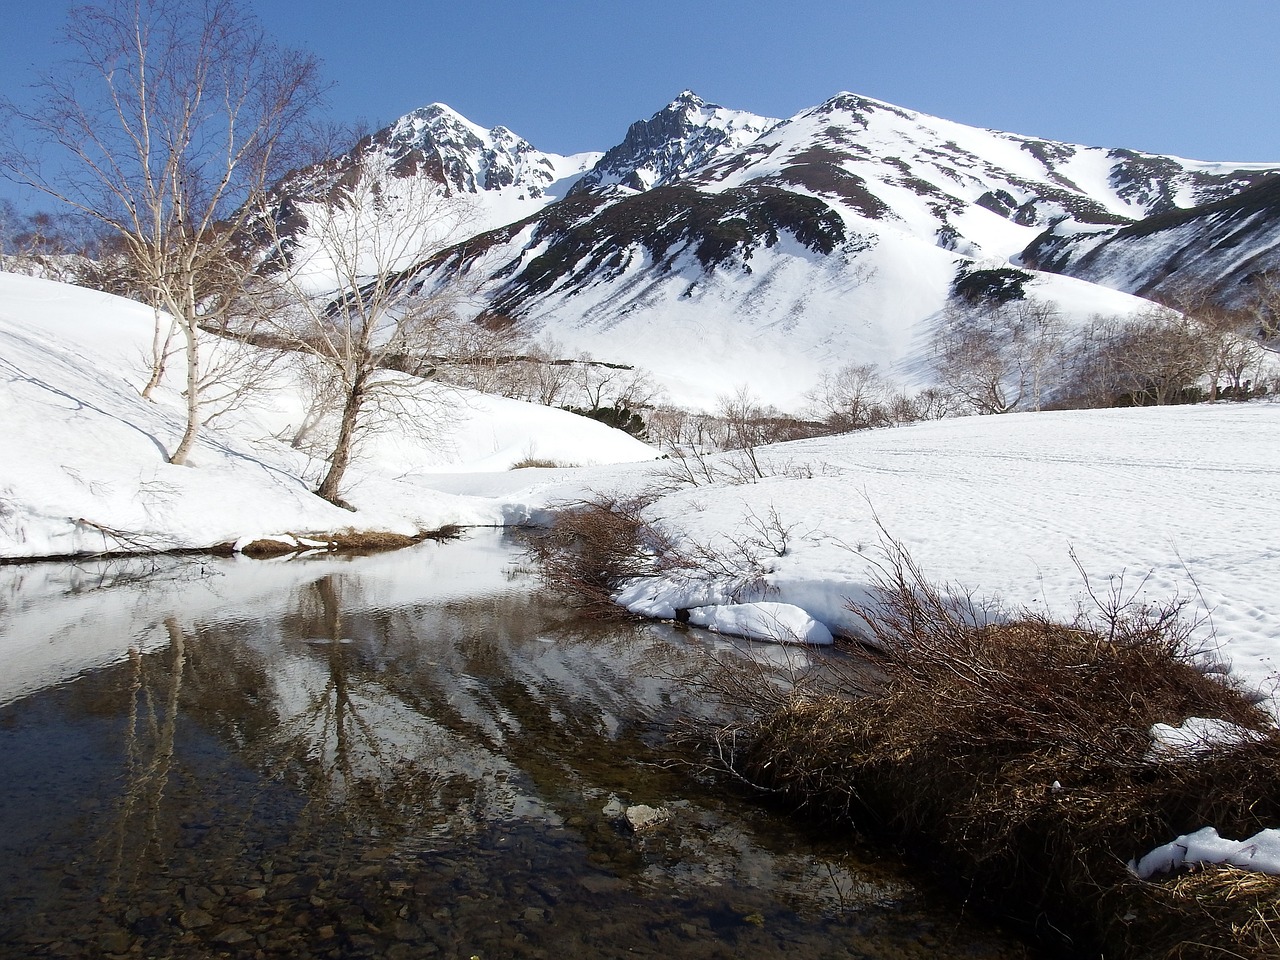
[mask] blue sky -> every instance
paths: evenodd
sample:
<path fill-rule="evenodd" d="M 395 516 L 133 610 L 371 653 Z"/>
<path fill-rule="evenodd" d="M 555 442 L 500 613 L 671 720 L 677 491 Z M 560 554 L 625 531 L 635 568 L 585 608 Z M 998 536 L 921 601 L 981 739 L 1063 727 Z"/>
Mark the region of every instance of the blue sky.
<path fill-rule="evenodd" d="M 451 0 L 246 0 L 279 42 L 317 53 L 335 83 L 330 110 L 339 121 L 363 119 L 375 128 L 425 103 L 441 100 L 483 126 L 504 124 L 543 150 L 561 153 L 607 148 L 620 140 L 630 122 L 649 116 L 685 88 L 726 106 L 784 118 L 845 89 L 965 123 L 1092 145 L 1127 147 L 1200 159 L 1280 162 L 1280 128 L 1275 107 L 1280 97 L 1280 4 L 1272 0 L 1022 0 L 828 0 L 630 0 L 490 0 L 472 5 Z M 20 99 L 23 86 L 57 59 L 53 44 L 71 1 L 45 0 L 7 17 L 0 39 L 0 91 Z"/>

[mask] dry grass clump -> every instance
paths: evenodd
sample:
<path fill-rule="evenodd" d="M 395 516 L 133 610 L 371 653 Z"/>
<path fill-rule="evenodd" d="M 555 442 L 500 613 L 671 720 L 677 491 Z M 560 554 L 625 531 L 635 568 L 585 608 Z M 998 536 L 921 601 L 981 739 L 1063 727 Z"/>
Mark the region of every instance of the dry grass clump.
<path fill-rule="evenodd" d="M 973 890 L 1083 954 L 1168 960 L 1196 957 L 1280 957 L 1279 881 L 1221 868 L 1140 882 L 1127 868 L 1128 860 L 1207 824 L 1238 840 L 1280 823 L 1280 736 L 1261 709 L 1224 680 L 1195 669 L 1189 649 L 1190 631 L 1179 604 L 1148 605 L 1102 598 L 1094 615 L 1064 626 L 1034 616 L 992 625 L 970 600 L 949 596 L 925 582 L 900 549 L 887 566 L 879 607 L 861 610 L 875 648 L 862 655 L 881 673 L 878 690 L 857 699 L 815 686 L 727 733 L 735 748 L 722 750 L 737 773 L 816 815 L 871 825 L 937 860 L 965 890 Z M 1152 759 L 1150 729 L 1157 722 L 1179 724 L 1189 716 L 1220 718 L 1259 732 L 1258 739 L 1238 746 L 1213 748 L 1196 759 Z"/>
<path fill-rule="evenodd" d="M 545 468 L 566 469 L 577 465 L 570 463 L 547 458 L 528 457 L 512 464 L 509 469 L 513 471 L 522 469 L 539 468 Z"/>
<path fill-rule="evenodd" d="M 619 612 L 611 598 L 623 582 L 652 571 L 654 559 L 667 553 L 670 546 L 658 531 L 642 517 L 643 509 L 656 499 L 656 493 L 626 498 L 605 495 L 564 505 L 558 510 L 552 528 L 531 535 L 529 550 L 544 581 L 555 591 L 574 600 L 593 614 L 603 615 Z"/>
<path fill-rule="evenodd" d="M 1259 960 L 1280 957 L 1280 878 L 1242 870 L 1231 866 L 1214 866 L 1177 875 L 1162 882 L 1141 885 L 1137 895 L 1145 898 L 1132 912 L 1138 914 L 1130 922 L 1130 934 L 1142 937 L 1148 946 L 1144 956 L 1164 960 L 1196 960 L 1203 957 L 1242 957 Z"/>
<path fill-rule="evenodd" d="M 332 533 L 287 535 L 276 538 L 265 538 L 245 544 L 240 551 L 244 556 L 260 559 L 314 551 L 326 551 L 350 554 L 365 554 L 400 549 L 431 539 L 445 541 L 459 538 L 462 529 L 456 525 L 450 524 L 435 530 L 421 531 L 413 535 L 408 535 L 385 531 L 360 531 L 350 528 Z"/>
<path fill-rule="evenodd" d="M 383 531 L 345 531 L 336 533 L 330 537 L 333 550 L 348 553 L 373 553 L 399 549 L 429 540 L 448 541 L 461 537 L 461 528 L 456 525 L 450 524 L 438 529 L 419 532 L 413 535 L 407 535 Z"/>

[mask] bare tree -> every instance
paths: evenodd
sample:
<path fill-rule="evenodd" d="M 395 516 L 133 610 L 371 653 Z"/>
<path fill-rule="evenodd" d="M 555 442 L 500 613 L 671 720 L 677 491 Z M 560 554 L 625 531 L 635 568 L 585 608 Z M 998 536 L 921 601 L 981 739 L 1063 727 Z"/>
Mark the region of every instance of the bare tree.
<path fill-rule="evenodd" d="M 1254 275 L 1250 279 L 1253 294 L 1250 299 L 1248 308 L 1254 315 L 1257 336 L 1263 341 L 1271 341 L 1280 337 L 1280 271 L 1271 270 Z"/>
<path fill-rule="evenodd" d="M 547 337 L 526 351 L 529 358 L 524 364 L 525 393 L 522 398 L 549 406 L 559 406 L 571 388 L 573 380 L 572 364 L 562 359 L 563 351 L 557 342 Z"/>
<path fill-rule="evenodd" d="M 1256 376 L 1263 358 L 1263 351 L 1254 338 L 1265 338 L 1267 309 L 1265 300 L 1267 279 L 1262 277 L 1253 284 L 1254 294 L 1246 306 L 1235 308 L 1224 305 L 1206 287 L 1193 287 L 1177 290 L 1165 302 L 1193 325 L 1200 341 L 1200 355 L 1203 362 L 1209 401 L 1216 401 L 1224 387 L 1231 397 L 1242 398 L 1247 392 L 1245 385 Z"/>
<path fill-rule="evenodd" d="M 1041 410 L 1047 393 L 1061 384 L 1065 346 L 1065 336 L 1061 318 L 1053 302 L 1030 297 L 1010 305 L 1014 315 L 1013 334 L 1011 346 L 1016 358 L 1016 367 L 1019 377 L 1027 383 L 1031 395 L 1032 407 L 1036 412 Z"/>
<path fill-rule="evenodd" d="M 1243 311 L 1218 308 L 1199 312 L 1193 315 L 1198 324 L 1202 340 L 1201 347 L 1207 381 L 1208 399 L 1213 402 L 1219 399 L 1223 390 L 1231 397 L 1241 398 L 1245 391 L 1245 386 L 1262 363 L 1263 351 L 1250 337 L 1254 326 L 1254 317 Z"/>
<path fill-rule="evenodd" d="M 817 386 L 806 395 L 812 406 L 812 413 L 834 432 L 847 432 L 883 425 L 888 422 L 885 406 L 887 387 L 875 364 L 848 364 L 833 372 L 824 372 Z"/>
<path fill-rule="evenodd" d="M 649 412 L 646 418 L 646 429 L 649 442 L 670 455 L 682 456 L 687 445 L 688 429 L 692 415 L 690 411 L 670 404 L 660 404 Z"/>
<path fill-rule="evenodd" d="M 1113 361 L 1124 374 L 1125 395 L 1135 405 L 1164 405 L 1174 401 L 1183 393 L 1194 388 L 1208 370 L 1205 343 L 1197 324 L 1184 314 L 1166 307 L 1153 307 L 1122 323 L 1114 336 L 1111 346 Z"/>
<path fill-rule="evenodd" d="M 0 270 L 67 282 L 79 282 L 91 258 L 100 255 L 100 244 L 81 220 L 65 214 L 40 211 L 26 215 L 20 214 L 12 201 L 4 200 L 0 202 Z"/>
<path fill-rule="evenodd" d="M 442 345 L 448 357 L 441 358 L 446 364 L 441 373 L 441 378 L 459 386 L 480 392 L 511 396 L 511 374 L 518 361 L 514 354 L 517 337 L 511 325 L 476 322 L 452 325 L 452 339 Z"/>
<path fill-rule="evenodd" d="M 935 362 L 939 378 L 945 388 L 960 398 L 974 411 L 983 414 L 1009 412 L 1022 400 L 1020 388 L 1011 396 L 1009 390 L 1009 366 L 1003 351 L 997 323 L 993 323 L 994 311 L 962 307 L 949 307 L 943 314 L 943 324 L 934 339 Z"/>
<path fill-rule="evenodd" d="M 739 472 L 743 479 L 756 480 L 765 476 L 757 455 L 757 447 L 811 435 L 797 418 L 784 413 L 772 405 L 763 404 L 747 384 L 743 384 L 732 394 L 721 395 L 718 399 L 717 418 L 723 430 L 722 448 L 727 451 L 738 451 L 741 457 Z"/>
<path fill-rule="evenodd" d="M 914 394 L 909 394 L 904 391 L 897 391 L 887 398 L 883 406 L 884 416 L 888 424 L 898 426 L 924 421 L 947 418 L 956 415 L 956 403 L 952 394 L 935 387 L 927 387 Z"/>
<path fill-rule="evenodd" d="M 1075 332 L 1072 341 L 1067 386 L 1061 399 L 1069 408 L 1095 408 L 1112 406 L 1128 388 L 1129 382 L 1117 361 L 1113 344 L 1122 323 L 1117 317 L 1095 314 Z"/>
<path fill-rule="evenodd" d="M 303 246 L 293 251 L 277 280 L 290 293 L 291 307 L 271 317 L 269 329 L 276 340 L 304 353 L 328 375 L 317 378 L 316 402 L 337 407 L 313 411 L 313 420 L 333 412 L 338 420 L 328 455 L 329 467 L 315 493 L 343 507 L 340 491 L 359 439 L 380 420 L 388 417 L 426 429 L 432 404 L 416 386 L 437 373 L 440 356 L 457 343 L 468 321 L 461 319 L 465 290 L 444 272 L 416 272 L 460 234 L 472 215 L 468 203 L 431 179 L 420 177 L 392 178 L 387 167 L 375 158 L 348 184 L 321 201 L 302 205 L 309 225 Z"/>
<path fill-rule="evenodd" d="M 952 304 L 944 312 L 943 323 L 934 339 L 937 372 L 944 386 L 979 414 L 1008 413 L 1029 401 L 1033 409 L 1040 410 L 1046 392 L 1057 380 L 1063 346 L 1060 319 L 1051 303 L 1034 299 L 1020 299 L 999 303 L 983 301 L 972 305 Z"/>
<path fill-rule="evenodd" d="M 1139 313 L 1125 318 L 1095 317 L 1089 327 L 1081 332 L 1073 363 L 1072 400 L 1077 405 L 1094 406 L 1166 404 L 1194 396 L 1214 365 L 1202 325 L 1179 311 L 1154 305 Z"/>
<path fill-rule="evenodd" d="M 200 429 L 201 329 L 232 308 L 247 272 L 236 250 L 237 232 L 259 208 L 258 200 L 275 176 L 291 163 L 290 140 L 320 96 L 317 61 L 309 55 L 281 49 L 267 39 L 257 19 L 235 0 L 105 0 L 72 11 L 64 32 L 69 58 L 41 84 L 39 102 L 30 109 L 6 104 L 9 115 L 31 139 L 8 152 L 5 164 L 16 178 L 90 216 L 118 239 L 157 312 L 156 348 L 147 393 L 161 380 L 172 339 L 181 337 L 185 359 L 186 428 L 169 460 L 184 464 Z"/>
<path fill-rule="evenodd" d="M 510 324 L 495 327 L 487 324 L 473 324 L 482 332 L 467 334 L 460 345 L 463 351 L 457 356 L 442 376 L 459 385 L 547 406 L 559 406 L 571 399 L 570 394 L 574 386 L 576 361 L 564 358 L 564 352 L 558 343 L 548 337 L 534 343 L 520 345 L 516 325 Z"/>
<path fill-rule="evenodd" d="M 593 414 L 605 407 L 627 408 L 634 409 L 652 405 L 660 392 L 645 369 L 596 361 L 589 354 L 581 353 L 571 369 L 571 381 L 576 390 L 576 398 L 581 402 L 571 405 L 575 408 Z"/>

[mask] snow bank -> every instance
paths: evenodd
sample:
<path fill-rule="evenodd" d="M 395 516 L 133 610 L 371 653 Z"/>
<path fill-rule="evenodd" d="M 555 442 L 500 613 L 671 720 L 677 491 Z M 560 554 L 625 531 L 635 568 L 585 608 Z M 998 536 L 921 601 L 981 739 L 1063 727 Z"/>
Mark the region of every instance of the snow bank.
<path fill-rule="evenodd" d="M 751 602 L 739 604 L 696 607 L 688 611 L 690 623 L 724 634 L 781 643 L 801 643 L 813 645 L 830 645 L 834 641 L 831 632 L 800 608 L 791 604 L 774 602 Z"/>
<path fill-rule="evenodd" d="M 438 491 L 422 481 L 426 472 L 456 470 L 504 470 L 531 456 L 582 465 L 653 459 L 655 451 L 626 434 L 563 411 L 405 380 L 405 405 L 410 420 L 435 424 L 430 431 L 374 429 L 361 447 L 342 495 L 357 511 L 344 511 L 312 495 L 326 465 L 289 444 L 306 407 L 301 381 L 289 363 L 274 368 L 262 392 L 206 428 L 186 467 L 166 462 L 184 429 L 184 405 L 178 384 L 166 383 L 150 402 L 141 397 L 154 321 L 153 311 L 129 300 L 49 281 L 0 272 L 0 558 L 22 558 L 115 550 L 166 550 L 327 531 L 385 531 L 409 535 L 449 524 L 496 525 L 528 519 L 521 505 Z"/>
<path fill-rule="evenodd" d="M 1267 695 L 1280 685 L 1280 611 L 1273 588 L 1280 578 L 1280 512 L 1269 508 L 1280 485 L 1280 402 L 1049 412 L 949 420 L 759 448 L 756 452 L 765 477 L 754 483 L 677 487 L 657 498 L 644 514 L 675 540 L 720 555 L 728 575 L 707 580 L 659 575 L 630 585 L 618 600 L 632 612 L 670 618 L 680 608 L 765 599 L 796 605 L 837 635 L 865 629 L 846 602 L 870 602 L 886 558 L 887 539 L 899 542 L 929 579 L 998 609 L 1024 608 L 1066 621 L 1112 595 L 1133 604 L 1187 600 L 1186 616 L 1202 620 L 1198 640 L 1207 658 L 1229 664 L 1231 677 Z M 658 484 L 661 465 L 612 473 L 611 493 L 621 495 Z M 760 588 L 754 593 L 741 587 L 754 576 Z"/>
<path fill-rule="evenodd" d="M 638 579 L 627 585 L 616 595 L 615 601 L 633 614 L 658 619 L 676 619 L 679 610 L 730 605 L 739 602 L 739 589 L 737 584 L 702 577 L 674 578 L 657 576 Z"/>
<path fill-rule="evenodd" d="M 1161 723 L 1156 724 L 1151 728 L 1152 745 L 1146 757 L 1150 760 L 1176 759 L 1194 757 L 1216 748 L 1236 746 L 1260 739 L 1261 734 L 1225 720 L 1194 717 L 1190 717 L 1177 726 Z"/>

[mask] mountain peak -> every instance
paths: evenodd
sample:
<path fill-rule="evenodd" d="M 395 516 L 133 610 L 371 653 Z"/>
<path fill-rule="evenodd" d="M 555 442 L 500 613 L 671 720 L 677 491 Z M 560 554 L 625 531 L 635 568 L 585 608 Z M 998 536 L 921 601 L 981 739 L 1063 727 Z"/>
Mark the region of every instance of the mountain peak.
<path fill-rule="evenodd" d="M 361 177 L 380 179 L 383 189 L 397 190 L 395 181 L 419 178 L 430 180 L 457 194 L 495 195 L 480 203 L 492 208 L 493 226 L 508 221 L 551 202 L 547 194 L 559 181 L 578 174 L 586 160 L 574 168 L 573 159 L 544 153 L 502 124 L 489 129 L 476 124 L 445 103 L 435 102 L 416 108 L 360 142 L 348 153 L 291 174 L 279 189 L 304 202 L 320 199 Z"/>
<path fill-rule="evenodd" d="M 705 101 L 700 96 L 690 89 L 685 89 L 666 106 L 668 110 L 677 109 L 689 105 L 701 107 L 705 105 Z"/>
<path fill-rule="evenodd" d="M 865 118 L 866 115 L 877 112 L 885 112 L 904 119 L 912 119 L 919 115 L 915 112 L 875 98 L 847 91 L 841 91 L 817 106 L 803 113 L 806 115 L 823 115 L 835 113 L 846 113 L 858 118 Z"/>
<path fill-rule="evenodd" d="M 405 143 L 420 146 L 429 141 L 462 139 L 482 141 L 487 139 L 489 131 L 474 123 L 446 104 L 434 102 L 404 115 L 392 124 L 388 131 L 390 140 L 394 143 Z"/>
<path fill-rule="evenodd" d="M 667 105 L 647 119 L 631 124 L 623 141 L 605 153 L 597 165 L 574 188 L 575 192 L 597 189 L 618 188 L 630 192 L 641 192 L 675 180 L 725 153 L 736 151 L 779 121 L 709 103 L 687 88 Z"/>
<path fill-rule="evenodd" d="M 432 116 L 443 115 L 463 119 L 461 114 L 448 105 L 442 102 L 436 101 L 414 111 L 409 115 L 418 114 Z"/>

